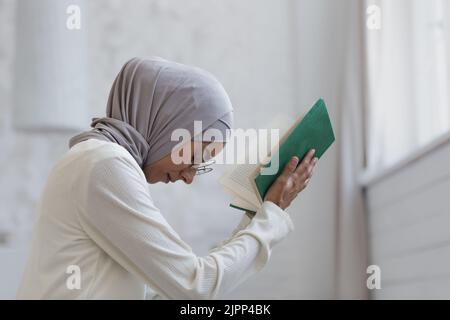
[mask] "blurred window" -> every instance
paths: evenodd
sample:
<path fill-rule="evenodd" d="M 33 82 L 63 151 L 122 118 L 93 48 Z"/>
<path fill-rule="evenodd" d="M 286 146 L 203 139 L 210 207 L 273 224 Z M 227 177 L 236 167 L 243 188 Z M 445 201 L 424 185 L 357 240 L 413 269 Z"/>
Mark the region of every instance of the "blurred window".
<path fill-rule="evenodd" d="M 376 0 L 367 2 L 367 19 L 377 18 L 375 10 L 379 8 L 380 24 L 366 24 L 366 54 L 367 60 L 368 144 L 367 157 L 369 169 L 375 169 L 393 164 L 413 151 L 448 131 L 450 127 L 450 0 Z"/>

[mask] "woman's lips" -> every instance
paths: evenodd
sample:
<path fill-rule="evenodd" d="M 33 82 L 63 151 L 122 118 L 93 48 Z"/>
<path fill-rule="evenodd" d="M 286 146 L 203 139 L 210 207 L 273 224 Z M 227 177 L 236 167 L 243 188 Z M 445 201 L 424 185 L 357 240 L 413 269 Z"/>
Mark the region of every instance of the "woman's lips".
<path fill-rule="evenodd" d="M 170 175 L 171 174 L 166 174 L 166 180 L 164 181 L 166 184 L 170 182 L 173 183 L 174 183 L 177 181 L 173 179 L 172 178 Z"/>

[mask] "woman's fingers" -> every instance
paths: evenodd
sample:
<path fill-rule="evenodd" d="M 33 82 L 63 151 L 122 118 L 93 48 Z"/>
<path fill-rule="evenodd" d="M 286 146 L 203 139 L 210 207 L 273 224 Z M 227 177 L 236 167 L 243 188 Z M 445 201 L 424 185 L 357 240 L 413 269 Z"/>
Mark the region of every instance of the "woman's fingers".
<path fill-rule="evenodd" d="M 302 161 L 302 163 L 297 167 L 296 172 L 301 175 L 307 170 L 312 161 L 315 151 L 314 149 L 313 149 L 309 151 Z"/>
<path fill-rule="evenodd" d="M 314 148 L 307 153 L 302 162 L 297 168 L 295 171 L 296 177 L 302 181 L 304 181 L 310 177 L 316 161 L 313 158 L 315 152 Z"/>
<path fill-rule="evenodd" d="M 314 168 L 318 160 L 318 158 L 313 158 L 315 151 L 316 150 L 310 150 L 303 160 L 301 164 L 298 166 L 293 175 L 296 182 L 295 184 L 299 190 L 297 191 L 299 192 L 305 188 L 309 182 L 312 176 Z"/>
<path fill-rule="evenodd" d="M 307 178 L 310 178 L 312 176 L 316 163 L 317 165 L 318 158 L 314 158 L 310 163 L 307 169 Z"/>
<path fill-rule="evenodd" d="M 288 163 L 284 167 L 282 175 L 286 176 L 287 177 L 291 175 L 296 169 L 299 161 L 298 157 L 292 157 Z"/>
<path fill-rule="evenodd" d="M 292 157 L 289 161 L 284 168 L 282 175 L 286 182 L 290 181 L 294 182 L 287 188 L 294 192 L 299 192 L 305 188 L 310 179 L 312 175 L 313 170 L 317 162 L 317 158 L 313 158 L 315 153 L 315 149 L 311 149 L 306 155 L 299 166 L 299 157 Z"/>
<path fill-rule="evenodd" d="M 310 150 L 299 165 L 299 157 L 292 157 L 288 163 L 285 166 L 282 173 L 268 191 L 264 199 L 266 201 L 270 201 L 278 205 L 283 209 L 287 208 L 290 204 L 307 185 L 310 180 L 313 173 L 313 170 L 317 162 L 317 158 L 314 158 L 315 150 Z"/>

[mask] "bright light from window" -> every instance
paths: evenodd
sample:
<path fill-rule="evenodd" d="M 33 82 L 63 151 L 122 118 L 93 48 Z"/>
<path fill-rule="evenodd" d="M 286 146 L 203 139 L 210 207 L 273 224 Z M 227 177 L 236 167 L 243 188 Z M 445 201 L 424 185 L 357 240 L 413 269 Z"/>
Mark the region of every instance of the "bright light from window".
<path fill-rule="evenodd" d="M 368 5 L 375 4 L 381 9 L 381 28 L 374 30 L 367 29 L 368 94 L 369 109 L 368 118 L 368 163 L 369 169 L 379 168 L 396 162 L 417 148 L 429 142 L 450 129 L 450 16 L 450 0 L 380 0 L 376 1 L 368 1 Z"/>

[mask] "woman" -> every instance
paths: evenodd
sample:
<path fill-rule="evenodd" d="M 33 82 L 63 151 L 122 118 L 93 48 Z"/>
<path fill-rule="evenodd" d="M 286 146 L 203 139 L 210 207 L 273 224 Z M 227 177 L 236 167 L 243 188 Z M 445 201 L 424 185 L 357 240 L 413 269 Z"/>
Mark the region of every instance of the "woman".
<path fill-rule="evenodd" d="M 70 142 L 70 150 L 52 169 L 40 201 L 38 217 L 31 251 L 17 297 L 21 299 L 142 299 L 146 296 L 180 299 L 207 299 L 221 297 L 264 266 L 268 261 L 272 248 L 293 229 L 292 221 L 284 210 L 309 181 L 316 161 L 311 151 L 299 167 L 297 158 L 293 158 L 267 193 L 263 206 L 251 220 L 246 215 L 230 237 L 204 257 L 198 257 L 170 226 L 154 203 L 148 189 L 148 183 L 184 181 L 190 185 L 198 169 L 191 163 L 175 164 L 174 155 L 193 150 L 198 137 L 180 147 L 171 138 L 172 131 L 183 128 L 193 134 L 193 122 L 200 119 L 204 129 L 215 129 L 227 136 L 225 131 L 232 127 L 232 107 L 227 95 L 220 83 L 208 73 L 199 69 L 157 58 L 141 59 L 135 58 L 125 64 L 113 84 L 107 106 L 107 117 L 93 120 L 92 130 L 73 137 Z M 211 142 L 222 147 L 225 140 Z M 202 146 L 205 151 L 211 141 L 203 142 Z"/>

